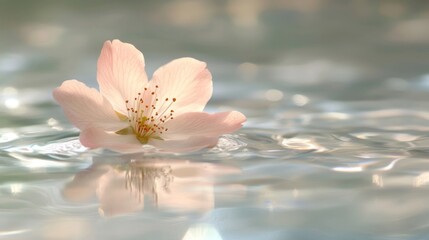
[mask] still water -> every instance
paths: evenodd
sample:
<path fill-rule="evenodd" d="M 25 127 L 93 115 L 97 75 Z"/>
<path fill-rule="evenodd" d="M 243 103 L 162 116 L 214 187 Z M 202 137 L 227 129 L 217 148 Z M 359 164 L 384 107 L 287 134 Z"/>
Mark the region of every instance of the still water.
<path fill-rule="evenodd" d="M 395 1 L 292 1 L 228 0 L 230 1 L 188 1 L 106 2 L 89 4 L 85 1 L 37 1 L 5 1 L 0 9 L 0 115 L 0 238 L 5 239 L 217 239 L 296 239 L 300 240 L 375 239 L 429 239 L 429 31 L 428 5 Z M 178 57 L 189 56 L 206 61 L 214 77 L 214 95 L 206 110 L 211 112 L 235 109 L 249 117 L 243 129 L 233 134 L 223 136 L 216 147 L 186 154 L 119 154 L 102 149 L 88 150 L 80 145 L 77 130 L 71 126 L 51 97 L 51 91 L 65 80 L 75 78 L 95 87 L 96 60 L 103 42 L 115 38 L 134 43 L 145 54 L 149 76 L 160 65 Z"/>

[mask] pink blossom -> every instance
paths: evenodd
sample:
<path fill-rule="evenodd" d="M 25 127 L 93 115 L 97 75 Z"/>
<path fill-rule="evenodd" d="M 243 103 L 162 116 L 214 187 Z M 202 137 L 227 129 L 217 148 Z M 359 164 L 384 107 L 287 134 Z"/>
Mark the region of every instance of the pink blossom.
<path fill-rule="evenodd" d="M 212 95 L 212 77 L 205 63 L 192 58 L 180 58 L 172 61 L 156 70 L 149 82 L 145 70 L 145 61 L 142 53 L 129 43 L 124 43 L 118 40 L 105 42 L 98 60 L 97 69 L 97 80 L 101 91 L 88 87 L 83 83 L 76 80 L 68 80 L 53 91 L 53 96 L 62 107 L 67 117 L 75 126 L 81 130 L 80 140 L 83 145 L 89 148 L 108 148 L 116 151 L 127 152 L 143 151 L 146 145 L 152 146 L 162 151 L 173 152 L 191 151 L 216 145 L 220 135 L 236 131 L 241 127 L 246 118 L 242 113 L 234 111 L 211 114 L 202 112 L 205 106 Z"/>

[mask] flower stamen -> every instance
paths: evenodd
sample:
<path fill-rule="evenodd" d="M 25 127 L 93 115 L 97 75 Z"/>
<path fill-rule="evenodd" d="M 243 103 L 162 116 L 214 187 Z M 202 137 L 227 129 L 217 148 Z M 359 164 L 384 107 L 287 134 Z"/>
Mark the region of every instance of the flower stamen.
<path fill-rule="evenodd" d="M 173 115 L 176 112 L 171 108 L 176 101 L 176 98 L 166 98 L 161 104 L 156 93 L 160 86 L 156 85 L 154 90 L 152 91 L 145 87 L 143 92 L 138 92 L 132 103 L 128 100 L 125 101 L 127 112 L 128 122 L 130 123 L 130 127 L 140 142 L 144 144 L 148 142 L 149 138 L 153 138 L 162 139 L 161 135 L 168 130 L 168 129 L 163 126 L 167 121 L 174 119 Z M 126 132 L 121 130 L 118 133 Z"/>

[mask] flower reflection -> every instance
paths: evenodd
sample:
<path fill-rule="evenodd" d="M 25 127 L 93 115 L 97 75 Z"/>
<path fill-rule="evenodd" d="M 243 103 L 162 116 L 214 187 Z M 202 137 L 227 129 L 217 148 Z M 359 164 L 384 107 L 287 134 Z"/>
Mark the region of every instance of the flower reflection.
<path fill-rule="evenodd" d="M 153 196 L 155 203 L 158 203 L 158 189 L 170 193 L 169 184 L 175 179 L 172 175 L 172 170 L 170 166 L 153 167 L 151 166 L 133 166 L 133 162 L 128 166 L 132 166 L 125 171 L 125 188 L 136 195 L 140 201 L 144 197 L 143 193 L 149 193 Z"/>
<path fill-rule="evenodd" d="M 153 159 L 132 160 L 127 162 L 106 163 L 106 159 L 95 159 L 91 167 L 76 174 L 73 180 L 66 185 L 63 191 L 63 195 L 67 200 L 75 202 L 85 202 L 95 197 L 99 200 L 99 213 L 103 216 L 112 216 L 130 213 L 141 210 L 147 205 L 170 210 L 196 212 L 206 212 L 214 208 L 214 187 L 216 175 L 239 173 L 237 168 L 215 164 L 177 160 Z"/>

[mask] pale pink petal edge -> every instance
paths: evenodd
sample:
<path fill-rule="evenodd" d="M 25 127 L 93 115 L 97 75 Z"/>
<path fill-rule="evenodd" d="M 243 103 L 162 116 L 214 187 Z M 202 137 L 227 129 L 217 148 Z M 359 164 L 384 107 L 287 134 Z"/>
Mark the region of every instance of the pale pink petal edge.
<path fill-rule="evenodd" d="M 117 39 L 105 42 L 101 51 L 97 64 L 97 80 L 99 84 L 101 94 L 107 98 L 112 104 L 114 109 L 123 114 L 127 113 L 125 104 L 125 100 L 130 100 L 137 96 L 137 93 L 147 85 L 148 81 L 147 75 L 145 71 L 145 60 L 143 54 L 133 45 L 129 43 L 125 43 Z"/>
<path fill-rule="evenodd" d="M 80 141 L 82 145 L 91 149 L 100 148 L 105 148 L 110 149 L 117 152 L 127 153 L 138 152 L 143 151 L 143 145 L 136 139 L 135 135 L 122 135 L 111 133 L 106 132 L 101 129 L 97 128 L 89 128 L 81 131 L 80 136 Z"/>
<path fill-rule="evenodd" d="M 160 88 L 156 91 L 159 98 L 163 99 L 167 98 L 171 99 L 175 98 L 178 100 L 170 107 L 178 114 L 188 112 L 198 112 L 202 111 L 212 95 L 213 89 L 212 76 L 207 67 L 206 63 L 193 58 L 187 57 L 176 59 L 162 66 L 156 70 L 151 81 L 152 88 L 158 85 Z M 158 106 L 162 104 L 162 102 L 158 102 Z"/>
<path fill-rule="evenodd" d="M 168 153 L 183 153 L 195 151 L 200 150 L 206 148 L 214 147 L 218 141 L 218 137 L 209 137 L 197 136 L 195 137 L 191 137 L 187 139 L 177 140 L 161 140 L 153 139 L 149 140 L 149 144 L 155 147 L 158 151 Z"/>
<path fill-rule="evenodd" d="M 224 112 L 212 114 L 207 113 L 203 112 L 193 112 L 185 113 L 167 122 L 164 126 L 169 129 L 162 135 L 166 137 L 164 138 L 171 139 L 177 138 L 179 139 L 186 138 L 190 136 L 206 136 L 217 137 L 223 134 L 231 133 L 241 128 L 243 124 L 246 120 L 246 117 L 241 113 L 237 111 L 230 111 L 228 112 Z"/>
<path fill-rule="evenodd" d="M 53 98 L 59 103 L 70 122 L 78 128 L 83 129 L 96 126 L 103 129 L 112 131 L 119 130 L 127 126 L 127 122 L 122 122 L 116 114 L 108 100 L 99 93 L 96 89 L 87 87 L 85 84 L 76 80 L 68 80 L 63 82 L 61 86 L 53 90 Z"/>

